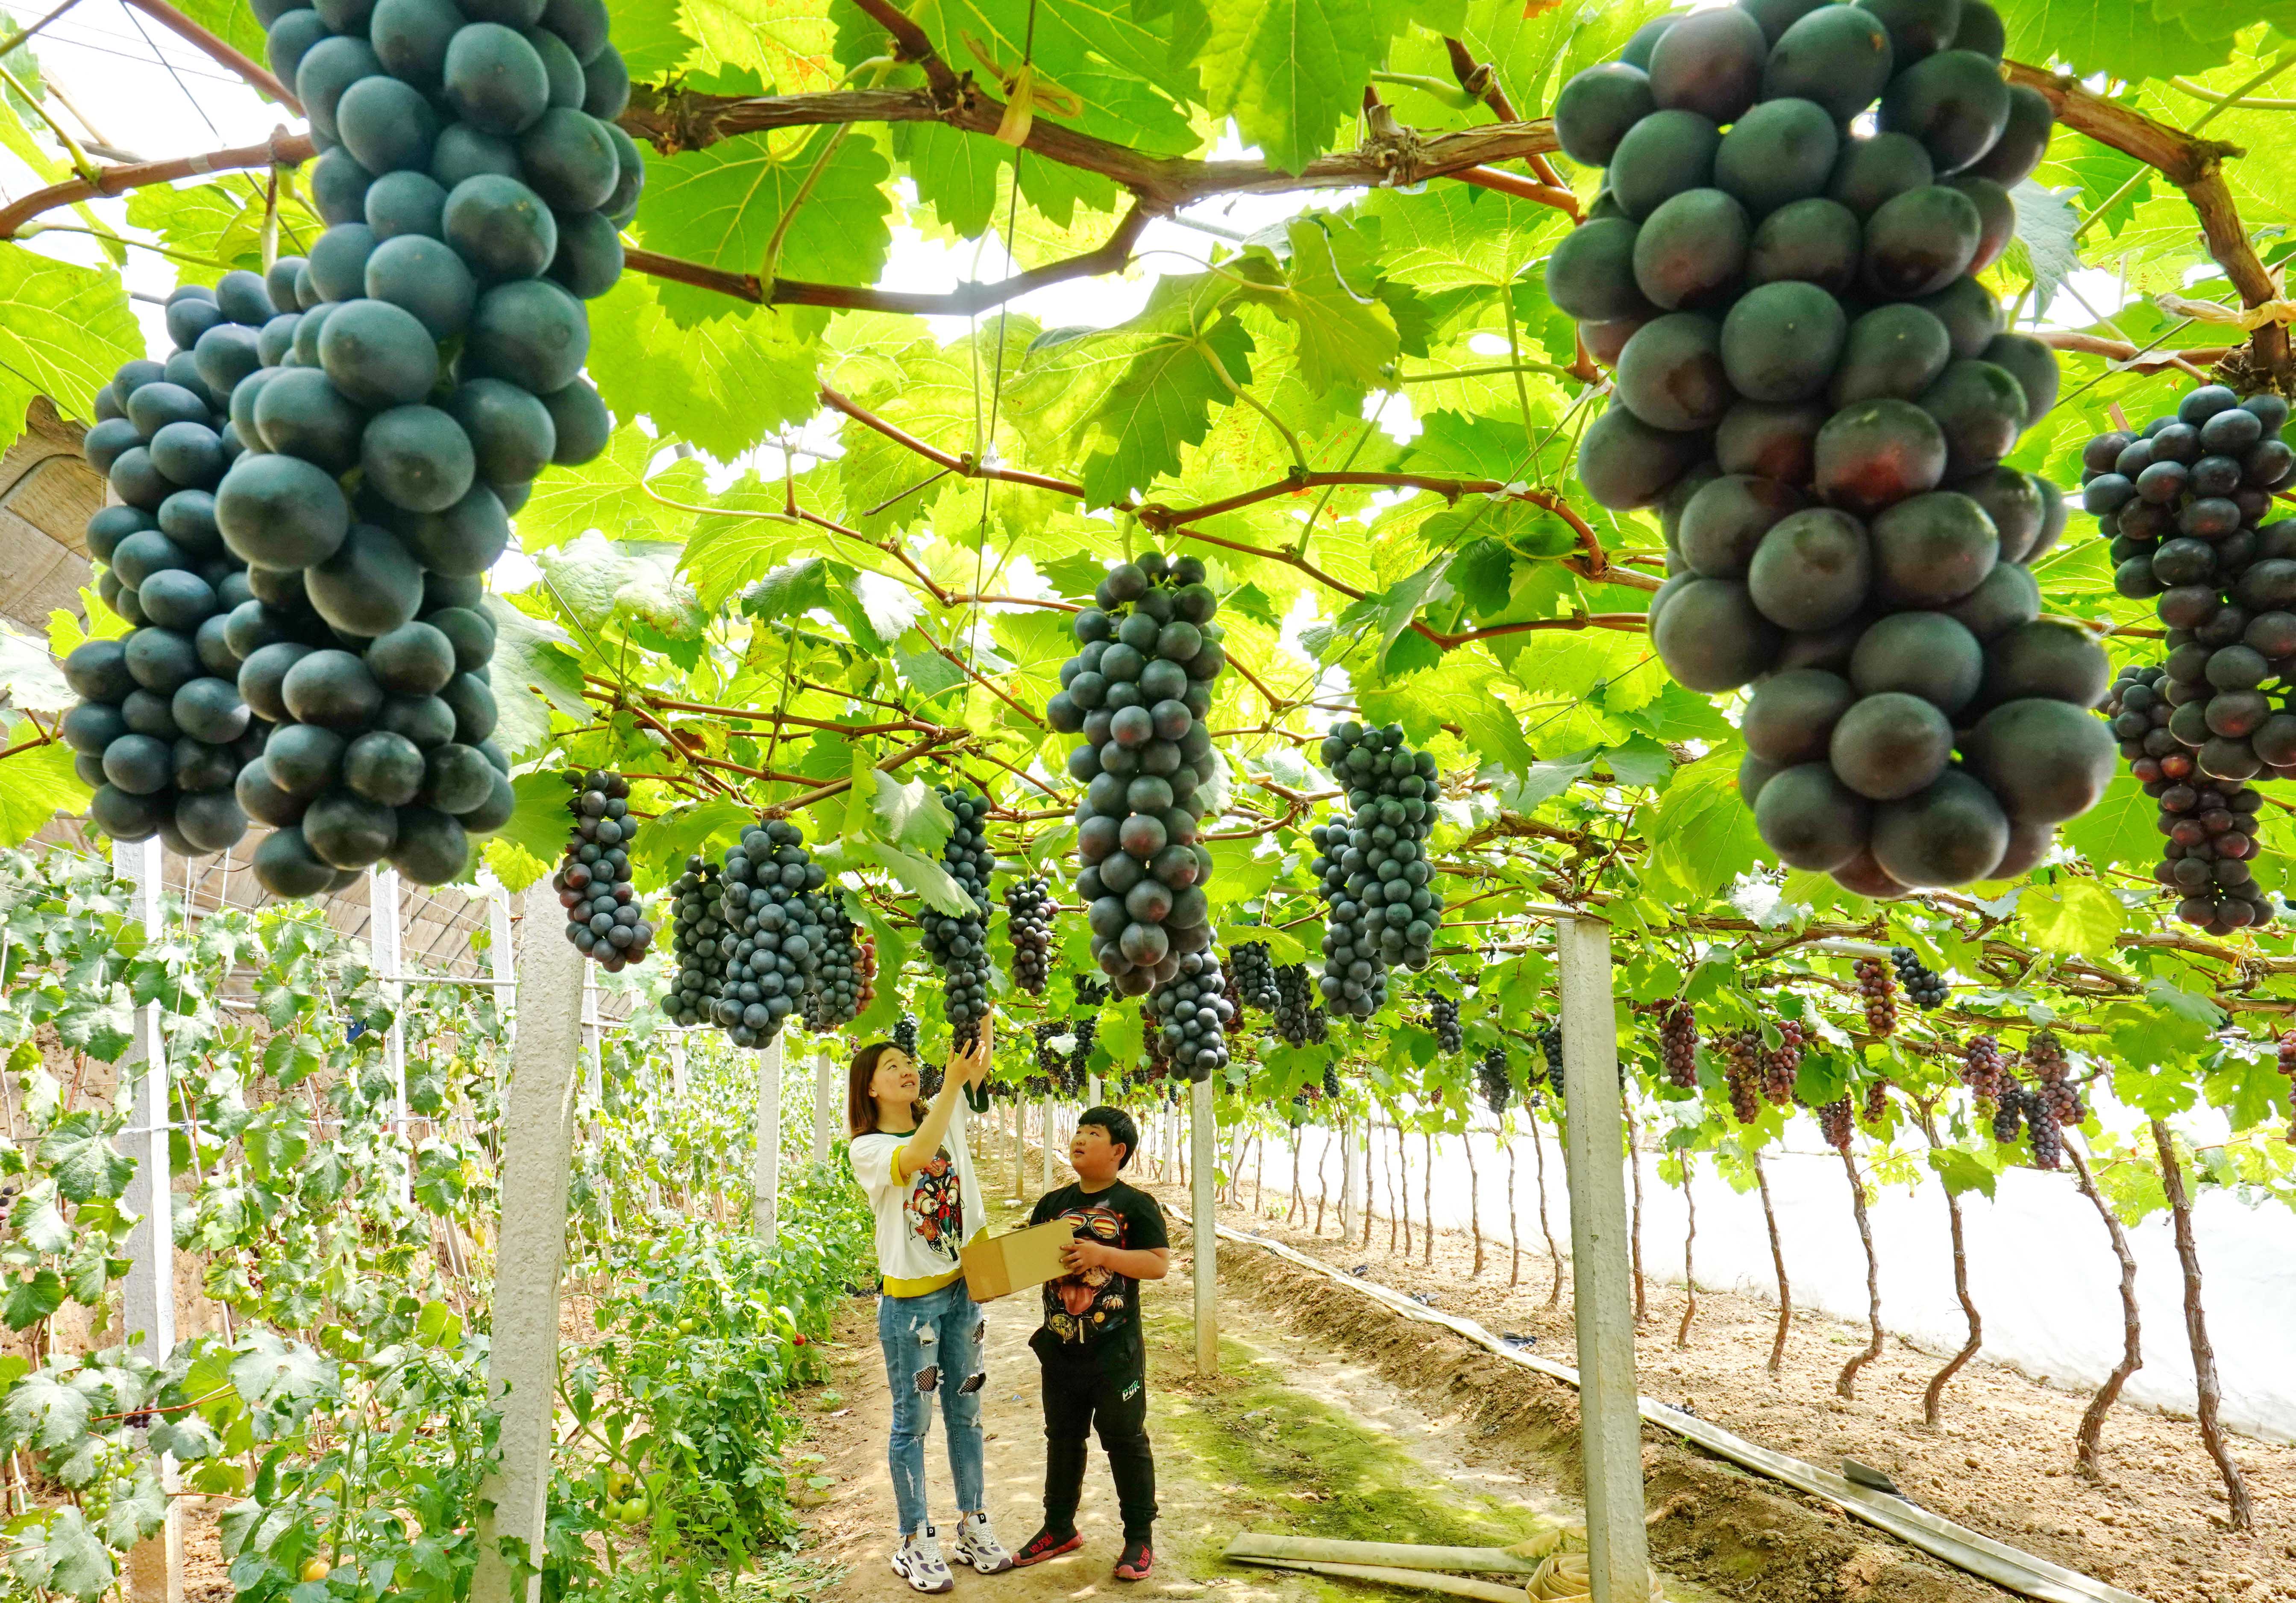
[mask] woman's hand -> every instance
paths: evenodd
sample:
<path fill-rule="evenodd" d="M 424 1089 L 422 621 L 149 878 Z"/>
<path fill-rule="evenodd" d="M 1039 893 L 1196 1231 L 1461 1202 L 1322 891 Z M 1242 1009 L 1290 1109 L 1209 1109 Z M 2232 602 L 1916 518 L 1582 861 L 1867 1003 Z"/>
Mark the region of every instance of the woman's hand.
<path fill-rule="evenodd" d="M 987 1078 L 991 1065 L 993 1037 L 993 1016 L 984 1016 L 980 1022 L 972 1046 L 955 1052 L 947 1061 L 946 1072 L 951 1081 L 960 1080 L 968 1086 L 978 1086 Z"/>

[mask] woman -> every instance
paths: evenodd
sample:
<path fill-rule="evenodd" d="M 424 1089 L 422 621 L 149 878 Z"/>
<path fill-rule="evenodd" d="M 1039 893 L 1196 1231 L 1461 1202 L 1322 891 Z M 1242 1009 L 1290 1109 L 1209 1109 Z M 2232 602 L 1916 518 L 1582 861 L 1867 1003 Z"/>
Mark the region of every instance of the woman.
<path fill-rule="evenodd" d="M 883 1278 L 878 1324 L 893 1407 L 889 1459 L 902 1534 L 891 1566 L 919 1592 L 948 1593 L 955 1583 L 928 1516 L 924 1451 L 933 1393 L 939 1393 L 959 1509 L 955 1558 L 985 1575 L 1012 1568 L 1013 1559 L 996 1540 L 986 1512 L 980 1411 L 982 1314 L 969 1295 L 961 1267 L 961 1248 L 986 1229 L 986 1211 L 964 1139 L 964 1092 L 987 1077 L 991 1054 L 991 1026 L 984 1020 L 975 1045 L 949 1057 L 941 1089 L 930 1105 L 920 1104 L 920 1076 L 915 1063 L 890 1041 L 865 1046 L 852 1059 L 848 1086 L 852 1165 L 873 1208 L 877 1260 Z"/>

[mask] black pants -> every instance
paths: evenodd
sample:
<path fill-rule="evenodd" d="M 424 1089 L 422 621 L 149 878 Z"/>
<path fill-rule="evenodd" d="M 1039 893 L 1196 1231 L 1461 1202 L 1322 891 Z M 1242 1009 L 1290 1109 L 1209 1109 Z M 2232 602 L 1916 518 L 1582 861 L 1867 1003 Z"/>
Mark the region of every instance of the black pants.
<path fill-rule="evenodd" d="M 1126 1537 L 1146 1540 L 1156 1516 L 1154 1463 L 1147 1430 L 1144 1348 L 1136 1326 L 1080 1348 L 1061 1344 L 1040 1328 L 1030 1341 L 1042 1364 L 1042 1398 L 1047 1444 L 1044 1525 L 1048 1531 L 1066 1533 L 1073 1529 L 1086 1465 L 1087 1433 L 1095 1427 L 1114 1477 Z"/>

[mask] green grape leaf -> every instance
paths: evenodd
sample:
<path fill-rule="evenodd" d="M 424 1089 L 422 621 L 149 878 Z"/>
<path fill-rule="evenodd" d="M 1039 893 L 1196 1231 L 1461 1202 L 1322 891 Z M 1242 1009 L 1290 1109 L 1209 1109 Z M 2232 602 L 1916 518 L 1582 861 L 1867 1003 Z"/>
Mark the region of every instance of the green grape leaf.
<path fill-rule="evenodd" d="M 78 698 L 65 681 L 59 665 L 50 658 L 45 644 L 18 630 L 12 623 L 0 621 L 0 691 L 14 707 L 45 714 L 61 714 L 77 704 Z"/>
<path fill-rule="evenodd" d="M 46 394 L 67 418 L 92 419 L 95 391 L 109 382 L 120 365 L 144 356 L 144 337 L 131 311 L 119 274 L 56 261 L 20 245 L 0 246 L 0 447 L 11 442 L 21 431 L 33 397 Z"/>
<path fill-rule="evenodd" d="M 2030 887 L 2019 902 L 2019 912 L 2035 944 L 2043 950 L 2066 955 L 2100 956 L 2108 953 L 2123 924 L 2123 909 L 2112 893 L 2093 881 L 2065 876 L 2052 888 Z"/>
<path fill-rule="evenodd" d="M 62 1115 L 42 1139 L 38 1151 L 41 1161 L 48 1165 L 60 1194 L 72 1203 L 86 1203 L 97 1198 L 116 1199 L 122 1195 L 135 1169 L 134 1161 L 113 1148 L 111 1132 L 93 1111 L 82 1110 Z"/>
<path fill-rule="evenodd" d="M 1275 166 L 1296 174 L 1329 145 L 1343 120 L 1357 115 L 1370 73 L 1383 60 L 1390 40 L 1414 19 L 1437 32 L 1456 28 L 1461 9 L 1455 4 L 1416 8 L 1394 0 L 1224 0 L 1206 7 L 1211 32 L 1197 61 L 1206 102 L 1216 116 L 1234 118 L 1246 142 L 1259 147 Z"/>
<path fill-rule="evenodd" d="M 1240 297 L 1267 308 L 1297 331 L 1296 358 L 1300 379 L 1313 390 L 1366 390 L 1377 383 L 1400 351 L 1393 315 L 1379 300 L 1358 294 L 1341 275 L 1332 236 L 1324 224 L 1312 218 L 1296 218 L 1286 226 L 1291 256 L 1281 283 L 1262 287 L 1257 283 L 1238 292 Z M 1272 256 L 1260 259 L 1273 266 Z"/>
<path fill-rule="evenodd" d="M 549 742 L 551 709 L 577 719 L 587 716 L 582 695 L 582 661 L 574 652 L 572 637 L 556 624 L 533 618 L 491 595 L 486 598 L 488 613 L 496 626 L 497 638 L 492 666 L 492 684 L 500 713 L 494 740 L 513 761 L 521 760 L 541 750 Z"/>
<path fill-rule="evenodd" d="M 1230 403 L 1230 384 L 1248 385 L 1252 340 L 1241 323 L 1223 317 L 1198 330 L 1152 336 L 1116 379 L 1089 422 L 1089 436 L 1098 448 L 1084 464 L 1083 483 L 1088 506 L 1110 506 L 1181 470 L 1180 445 L 1201 443 L 1210 432 L 1212 408 Z"/>
<path fill-rule="evenodd" d="M 698 321 L 682 316 L 676 287 L 631 271 L 594 305 L 588 371 L 619 416 L 645 416 L 661 439 L 684 440 L 718 461 L 732 462 L 783 427 L 808 419 L 818 408 L 816 369 L 821 349 L 788 311 L 750 306 L 722 295 L 709 298 L 709 316 Z M 670 514 L 657 506 L 646 514 L 658 523 Z"/>
<path fill-rule="evenodd" d="M 2080 77 L 2100 73 L 2133 81 L 2203 72 L 2226 62 L 2234 53 L 2236 35 L 2244 28 L 2268 21 L 2285 32 L 2296 28 L 2296 6 L 2284 0 L 1999 0 L 1996 6 L 2005 24 L 2009 56 L 2041 66 L 2063 62 Z"/>
<path fill-rule="evenodd" d="M 72 751 L 59 741 L 27 748 L 0 760 L 0 846 L 19 846 L 47 825 L 58 814 L 82 814 L 93 793 L 74 770 Z M 26 719 L 9 719 L 0 739 L 10 744 L 29 736 L 31 731 Z"/>

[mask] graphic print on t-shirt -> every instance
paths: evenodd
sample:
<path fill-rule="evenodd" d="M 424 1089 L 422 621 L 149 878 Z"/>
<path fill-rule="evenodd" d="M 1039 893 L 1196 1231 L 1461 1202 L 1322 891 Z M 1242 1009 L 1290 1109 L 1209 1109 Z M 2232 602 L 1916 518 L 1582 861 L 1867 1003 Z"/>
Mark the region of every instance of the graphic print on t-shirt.
<path fill-rule="evenodd" d="M 928 1163 L 917 1171 L 906 1207 L 914 1235 L 928 1252 L 953 1264 L 959 1262 L 964 1233 L 964 1202 L 961 1176 L 947 1148 L 940 1148 Z"/>
<path fill-rule="evenodd" d="M 1044 1295 L 1046 1328 L 1062 1343 L 1084 1343 L 1123 1320 L 1132 1281 L 1107 1268 L 1097 1266 L 1046 1282 Z M 1124 1251 L 1128 1232 L 1122 1214 L 1102 1204 L 1068 1209 L 1054 1216 L 1104 1245 Z"/>

